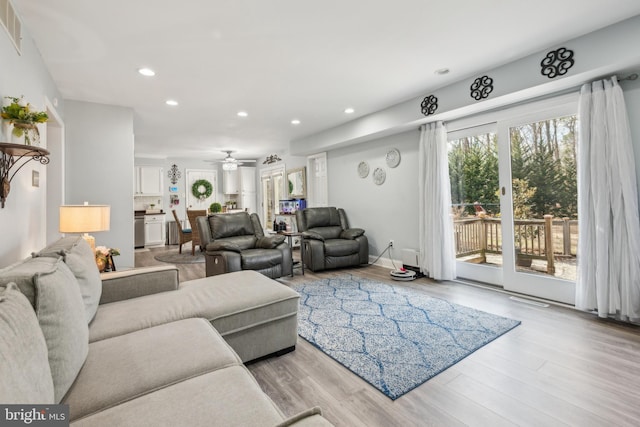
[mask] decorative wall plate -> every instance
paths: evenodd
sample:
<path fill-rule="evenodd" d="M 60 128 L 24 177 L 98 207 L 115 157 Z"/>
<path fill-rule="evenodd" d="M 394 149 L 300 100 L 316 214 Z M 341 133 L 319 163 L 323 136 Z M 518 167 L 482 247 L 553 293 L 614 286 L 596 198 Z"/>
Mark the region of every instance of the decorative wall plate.
<path fill-rule="evenodd" d="M 386 176 L 386 172 L 381 168 L 376 168 L 373 172 L 373 179 L 375 184 L 377 185 L 381 185 L 385 182 Z"/>
<path fill-rule="evenodd" d="M 361 178 L 365 178 L 368 176 L 369 172 L 369 166 L 367 162 L 363 161 L 361 161 L 358 166 L 357 168 L 359 177 Z"/>
<path fill-rule="evenodd" d="M 393 168 L 397 167 L 400 162 L 401 158 L 399 150 L 398 150 L 394 148 L 394 149 L 389 150 L 386 155 L 386 162 L 389 167 Z"/>

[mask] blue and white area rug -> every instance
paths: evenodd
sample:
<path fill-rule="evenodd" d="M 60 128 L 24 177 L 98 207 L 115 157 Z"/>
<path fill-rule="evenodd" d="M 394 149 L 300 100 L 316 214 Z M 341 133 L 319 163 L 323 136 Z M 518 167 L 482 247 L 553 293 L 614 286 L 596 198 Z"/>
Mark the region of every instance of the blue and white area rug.
<path fill-rule="evenodd" d="M 298 316 L 299 324 L 299 335 L 311 343 L 394 400 L 418 386 L 506 332 L 519 325 L 519 321 L 491 314 L 427 296 L 414 290 L 348 275 L 336 278 L 331 278 L 291 286 L 301 294 Z"/>

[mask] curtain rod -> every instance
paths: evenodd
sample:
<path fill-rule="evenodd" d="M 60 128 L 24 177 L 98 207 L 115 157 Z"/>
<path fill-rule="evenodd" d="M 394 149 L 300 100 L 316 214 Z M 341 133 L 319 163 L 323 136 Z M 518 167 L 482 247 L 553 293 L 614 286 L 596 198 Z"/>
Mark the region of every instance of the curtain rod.
<path fill-rule="evenodd" d="M 581 85 L 575 87 L 567 88 L 558 92 L 520 101 L 507 105 L 472 114 L 468 116 L 454 118 L 449 120 L 442 120 L 445 126 L 449 123 L 467 117 L 471 117 L 484 114 L 490 112 L 509 108 L 547 98 L 551 98 L 569 93 L 580 89 Z M 640 76 L 638 73 L 632 73 L 621 78 L 616 75 L 618 82 L 623 81 L 632 81 L 637 80 Z M 480 125 L 474 125 L 468 127 L 473 128 L 479 126 L 483 126 L 484 124 Z M 456 129 L 455 131 L 463 130 L 467 128 L 463 128 L 461 129 Z M 421 124 L 418 129 L 423 125 Z"/>
<path fill-rule="evenodd" d="M 638 73 L 633 73 L 625 77 L 619 78 L 618 77 L 618 81 L 630 80 L 634 80 L 638 79 L 639 76 Z"/>

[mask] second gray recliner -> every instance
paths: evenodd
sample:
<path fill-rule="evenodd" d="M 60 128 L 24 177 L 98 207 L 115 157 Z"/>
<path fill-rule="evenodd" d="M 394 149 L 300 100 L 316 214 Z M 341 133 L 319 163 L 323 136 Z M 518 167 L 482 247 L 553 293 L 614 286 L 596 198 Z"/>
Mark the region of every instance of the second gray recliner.
<path fill-rule="evenodd" d="M 368 239 L 364 234 L 365 230 L 358 228 L 350 228 L 344 210 L 333 207 L 320 207 L 301 210 L 296 212 L 298 231 L 302 233 L 304 248 L 304 263 L 313 272 L 328 269 L 355 266 L 368 263 Z"/>

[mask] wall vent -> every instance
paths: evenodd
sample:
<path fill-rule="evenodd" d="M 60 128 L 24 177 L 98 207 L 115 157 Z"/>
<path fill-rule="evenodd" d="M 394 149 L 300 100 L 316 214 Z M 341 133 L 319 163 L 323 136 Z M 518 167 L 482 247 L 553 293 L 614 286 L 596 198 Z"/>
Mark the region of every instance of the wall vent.
<path fill-rule="evenodd" d="M 9 0 L 0 0 L 0 22 L 4 28 L 6 30 L 18 53 L 21 54 L 21 32 L 22 24 L 17 15 L 13 6 Z"/>

